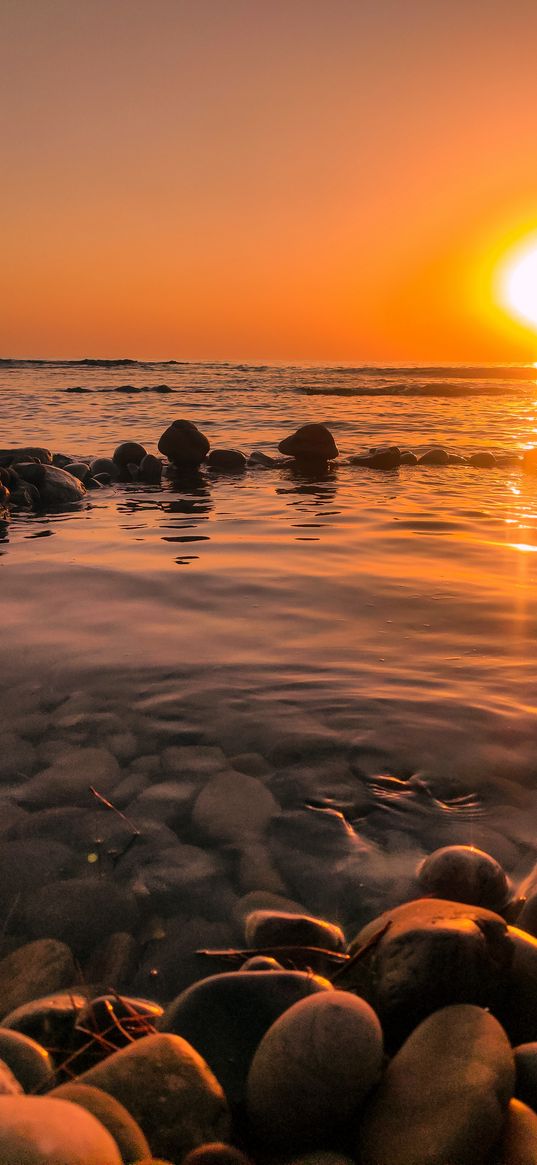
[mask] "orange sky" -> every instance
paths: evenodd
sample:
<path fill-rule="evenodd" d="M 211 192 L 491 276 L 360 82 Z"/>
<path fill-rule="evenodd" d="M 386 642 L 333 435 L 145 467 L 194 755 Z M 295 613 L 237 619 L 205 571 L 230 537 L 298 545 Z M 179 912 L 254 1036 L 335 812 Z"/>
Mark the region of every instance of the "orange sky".
<path fill-rule="evenodd" d="M 511 320 L 493 303 L 493 269 L 510 242 L 537 229 L 537 5 L 534 0 L 202 0 L 0 0 L 1 185 L 3 241 L 0 268 L 0 354 L 27 357 L 131 356 L 153 358 L 352 362 L 535 360 L 536 334 Z"/>

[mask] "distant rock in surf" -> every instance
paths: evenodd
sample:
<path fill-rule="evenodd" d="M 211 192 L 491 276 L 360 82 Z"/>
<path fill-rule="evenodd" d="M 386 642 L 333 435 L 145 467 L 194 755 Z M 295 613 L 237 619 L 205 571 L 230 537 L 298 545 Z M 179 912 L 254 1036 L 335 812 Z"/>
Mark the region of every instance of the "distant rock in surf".
<path fill-rule="evenodd" d="M 158 443 L 158 448 L 176 467 L 187 469 L 197 468 L 205 458 L 210 448 L 209 440 L 197 427 L 194 423 L 184 419 L 174 420 L 161 436 Z"/>
<path fill-rule="evenodd" d="M 113 460 L 118 467 L 122 470 L 126 470 L 129 464 L 139 465 L 147 453 L 146 449 L 140 443 L 128 441 L 121 444 L 115 449 L 113 456 Z"/>
<path fill-rule="evenodd" d="M 209 467 L 215 470 L 228 471 L 236 471 L 245 470 L 247 463 L 247 458 L 241 451 L 233 449 L 213 449 L 209 454 L 207 459 Z"/>
<path fill-rule="evenodd" d="M 449 456 L 446 450 L 440 447 L 436 447 L 429 450 L 419 458 L 418 463 L 423 465 L 438 466 L 443 466 L 449 464 Z"/>
<path fill-rule="evenodd" d="M 280 442 L 278 448 L 281 453 L 294 457 L 297 461 L 312 464 L 325 463 L 338 457 L 339 452 L 331 432 L 322 424 L 311 423 L 303 426 Z"/>
<path fill-rule="evenodd" d="M 372 452 L 368 455 L 362 456 L 354 456 L 349 459 L 350 464 L 374 469 L 385 470 L 396 468 L 401 464 L 402 460 L 400 449 L 394 446 L 388 448 Z"/>
<path fill-rule="evenodd" d="M 34 461 L 49 464 L 52 462 L 52 454 L 47 448 L 29 446 L 28 447 L 10 448 L 0 449 L 0 466 L 9 466 L 17 462 L 27 462 Z"/>

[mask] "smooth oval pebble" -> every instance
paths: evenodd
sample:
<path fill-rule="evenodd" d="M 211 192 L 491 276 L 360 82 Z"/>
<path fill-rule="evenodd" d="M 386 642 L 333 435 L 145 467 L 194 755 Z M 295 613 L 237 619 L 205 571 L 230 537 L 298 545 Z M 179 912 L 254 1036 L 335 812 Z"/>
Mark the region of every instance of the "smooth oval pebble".
<path fill-rule="evenodd" d="M 533 1109 L 516 1099 L 512 1099 L 509 1105 L 500 1146 L 496 1156 L 493 1160 L 493 1165 L 534 1165 L 537 1161 L 537 1115 Z"/>
<path fill-rule="evenodd" d="M 50 1098 L 69 1101 L 80 1106 L 94 1116 L 108 1131 L 118 1146 L 124 1165 L 132 1165 L 151 1152 L 148 1143 L 138 1124 L 124 1106 L 115 1098 L 101 1089 L 74 1080 L 64 1084 L 50 1093 Z"/>
<path fill-rule="evenodd" d="M 537 1111 L 537 1042 L 529 1042 L 518 1046 L 514 1049 L 516 1075 L 515 1097 Z"/>
<path fill-rule="evenodd" d="M 9 1096 L 19 1094 L 23 1092 L 22 1086 L 16 1078 L 8 1065 L 0 1059 L 0 1096 Z"/>
<path fill-rule="evenodd" d="M 487 1012 L 478 1007 L 463 1004 L 443 1008 L 427 1018 L 416 1028 L 390 1063 L 364 1120 L 359 1136 L 359 1165 L 482 1165 L 501 1134 L 514 1086 L 515 1071 L 513 1054 L 506 1035 L 499 1023 Z"/>
<path fill-rule="evenodd" d="M 54 1081 L 54 1067 L 51 1057 L 45 1048 L 35 1040 L 17 1031 L 6 1029 L 0 1027 L 0 1060 L 7 1064 L 25 1092 L 43 1091 L 51 1087 Z"/>
<path fill-rule="evenodd" d="M 106 1129 L 89 1113 L 70 1102 L 41 1097 L 18 1096 L 0 1099 L 0 1165 L 123 1165 L 117 1145 Z"/>
<path fill-rule="evenodd" d="M 245 924 L 246 945 L 254 947 L 297 946 L 311 946 L 338 952 L 345 950 L 345 938 L 341 928 L 325 920 L 306 915 L 298 915 L 281 911 L 255 910 L 247 916 Z"/>
<path fill-rule="evenodd" d="M 322 978 L 297 971 L 259 971 L 254 974 L 240 970 L 211 976 L 188 988 L 169 1005 L 158 1025 L 161 1030 L 174 1031 L 192 1044 L 205 1059 L 222 1086 L 229 1104 L 239 1106 L 244 1102 L 246 1081 L 254 1054 L 263 1036 L 276 1019 L 294 1003 L 306 996 L 331 990 L 331 984 Z"/>
<path fill-rule="evenodd" d="M 131 1113 L 146 1137 L 152 1151 L 178 1160 L 191 1149 L 208 1141 L 226 1139 L 230 1130 L 229 1116 L 222 1088 L 206 1063 L 194 1048 L 183 1039 L 173 1034 L 157 1034 L 144 1037 L 116 1053 L 79 1077 L 79 1083 L 92 1085 L 112 1095 Z"/>
<path fill-rule="evenodd" d="M 499 910 L 505 905 L 509 895 L 509 883 L 505 872 L 499 862 L 483 851 L 470 846 L 455 845 L 438 849 L 423 860 L 418 869 L 418 881 L 424 893 L 436 898 L 446 899 L 488 908 L 492 910 Z"/>
<path fill-rule="evenodd" d="M 251 1165 L 250 1159 L 240 1150 L 229 1144 L 221 1142 L 215 1142 L 202 1145 L 188 1153 L 181 1165 Z"/>
<path fill-rule="evenodd" d="M 302 1000 L 283 1013 L 267 1032 L 254 1055 L 247 1082 L 247 1108 L 250 1124 L 259 1144 L 277 1150 L 304 1150 L 340 1142 L 354 1128 L 364 1099 L 379 1079 L 383 1055 L 382 1031 L 377 1015 L 364 1000 L 343 991 L 335 990 Z"/>

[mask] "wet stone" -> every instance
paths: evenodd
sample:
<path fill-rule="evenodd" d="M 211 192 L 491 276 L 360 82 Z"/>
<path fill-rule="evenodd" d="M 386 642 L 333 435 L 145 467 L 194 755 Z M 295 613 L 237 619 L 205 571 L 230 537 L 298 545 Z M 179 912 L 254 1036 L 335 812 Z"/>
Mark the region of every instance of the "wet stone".
<path fill-rule="evenodd" d="M 422 862 L 418 871 L 418 881 L 423 892 L 437 898 L 447 899 L 484 907 L 498 911 L 504 907 L 509 896 L 510 886 L 505 872 L 499 863 L 487 853 L 470 846 L 449 846 L 435 851 Z"/>
<path fill-rule="evenodd" d="M 130 463 L 138 466 L 147 453 L 146 449 L 140 444 L 136 442 L 128 441 L 122 443 L 116 447 L 113 456 L 113 462 L 121 469 L 126 469 Z"/>
<path fill-rule="evenodd" d="M 22 1094 L 23 1090 L 20 1083 L 16 1078 L 8 1065 L 0 1059 L 0 1097 L 10 1096 L 14 1096 L 18 1094 Z"/>
<path fill-rule="evenodd" d="M 47 1050 L 33 1039 L 17 1031 L 7 1029 L 0 1027 L 0 1060 L 7 1064 L 25 1093 L 45 1092 L 54 1085 L 54 1067 L 53 1062 Z"/>
<path fill-rule="evenodd" d="M 322 424 L 313 423 L 302 426 L 292 434 L 280 441 L 278 448 L 280 452 L 294 458 L 298 461 L 311 462 L 326 462 L 338 457 L 339 452 L 333 437 L 329 430 Z"/>
<path fill-rule="evenodd" d="M 445 449 L 438 447 L 429 450 L 420 457 L 418 461 L 419 464 L 429 466 L 444 466 L 449 464 L 449 455 Z"/>
<path fill-rule="evenodd" d="M 0 737 L 0 782 L 10 782 L 28 777 L 36 766 L 37 756 L 35 747 L 28 741 L 12 732 L 1 732 Z"/>
<path fill-rule="evenodd" d="M 94 877 L 52 882 L 34 892 L 21 911 L 26 932 L 34 938 L 51 937 L 65 942 L 77 956 L 83 957 L 90 953 L 97 943 L 115 931 L 122 930 L 130 932 L 136 928 L 139 918 L 136 902 L 132 894 L 126 889 L 107 879 Z"/>
<path fill-rule="evenodd" d="M 197 468 L 204 459 L 209 450 L 209 440 L 191 421 L 179 419 L 173 422 L 160 437 L 158 444 L 159 451 L 168 457 L 169 461 L 181 468 Z"/>
<path fill-rule="evenodd" d="M 379 1080 L 383 1056 L 382 1032 L 378 1018 L 366 1002 L 346 992 L 335 990 L 299 1001 L 282 1014 L 268 1030 L 256 1050 L 249 1073 L 247 1087 L 247 1106 L 249 1123 L 259 1144 L 274 1151 L 287 1152 L 346 1142 L 355 1131 L 362 1103 Z"/>
<path fill-rule="evenodd" d="M 212 449 L 208 455 L 207 462 L 211 469 L 226 472 L 237 472 L 245 469 L 247 464 L 247 458 L 241 451 L 233 449 Z"/>
<path fill-rule="evenodd" d="M 489 1008 L 497 1014 L 509 989 L 513 947 L 504 919 L 483 908 L 434 899 L 419 899 L 387 912 L 363 929 L 349 947 L 350 955 L 369 943 L 371 947 L 361 961 L 362 970 L 370 975 L 372 986 L 371 1000 L 381 1019 L 388 1045 L 396 1047 L 427 1015 L 450 1004 L 474 1004 Z"/>
<path fill-rule="evenodd" d="M 420 1024 L 390 1063 L 368 1110 L 360 1131 L 359 1158 L 361 1165 L 387 1165 L 392 1162 L 402 1165 L 429 1165 L 433 1162 L 479 1165 L 488 1161 L 489 1155 L 502 1130 L 514 1086 L 514 1065 L 512 1051 L 502 1026 L 487 1012 L 475 1006 L 459 1005 L 441 1009 Z"/>
<path fill-rule="evenodd" d="M 52 939 L 46 938 L 39 941 L 23 945 L 0 961 L 0 1018 L 48 992 L 55 992 L 67 986 L 75 980 L 76 973 L 72 954 L 68 946 Z"/>
<path fill-rule="evenodd" d="M 78 1082 L 101 1088 L 120 1102 L 137 1122 L 145 1135 L 153 1153 L 171 1157 L 174 1161 L 182 1158 L 185 1153 L 205 1142 L 225 1139 L 229 1132 L 229 1116 L 221 1086 L 199 1054 L 184 1040 L 173 1034 L 158 1034 L 145 1037 L 113 1055 L 82 1076 Z"/>
<path fill-rule="evenodd" d="M 77 1016 L 87 1002 L 86 997 L 75 990 L 48 995 L 41 998 L 32 1000 L 6 1015 L 2 1019 L 2 1027 L 28 1036 L 46 1049 L 51 1051 L 55 1064 L 61 1063 L 63 1058 L 67 1058 L 67 1049 L 70 1049 Z"/>
<path fill-rule="evenodd" d="M 256 1049 L 269 1027 L 289 1007 L 301 998 L 332 989 L 326 980 L 300 972 L 272 971 L 253 973 L 239 971 L 211 976 L 187 989 L 168 1006 L 159 1024 L 161 1030 L 172 1031 L 189 1041 L 205 1059 L 220 1082 L 231 1105 L 240 1107 L 244 1101 L 247 1075 Z"/>
<path fill-rule="evenodd" d="M 66 1101 L 40 1097 L 19 1096 L 0 1098 L 0 1165 L 67 1165 L 123 1165 L 116 1142 L 97 1119 L 79 1106 Z"/>
<path fill-rule="evenodd" d="M 212 840 L 221 841 L 242 840 L 248 834 L 260 834 L 265 830 L 273 816 L 278 812 L 278 804 L 270 792 L 261 782 L 244 774 L 229 771 L 218 775 L 208 782 L 199 795 L 193 808 L 192 821 L 202 835 Z"/>
<path fill-rule="evenodd" d="M 338 952 L 345 950 L 345 938 L 341 928 L 324 920 L 303 915 L 265 910 L 257 910 L 247 916 L 245 926 L 246 945 L 255 947 L 294 946 L 317 947 Z"/>
<path fill-rule="evenodd" d="M 117 1145 L 124 1165 L 134 1165 L 150 1152 L 148 1143 L 139 1126 L 124 1106 L 112 1096 L 98 1088 L 75 1081 L 62 1084 L 50 1093 L 50 1099 L 64 1100 L 79 1106 L 94 1116 L 107 1130 Z"/>

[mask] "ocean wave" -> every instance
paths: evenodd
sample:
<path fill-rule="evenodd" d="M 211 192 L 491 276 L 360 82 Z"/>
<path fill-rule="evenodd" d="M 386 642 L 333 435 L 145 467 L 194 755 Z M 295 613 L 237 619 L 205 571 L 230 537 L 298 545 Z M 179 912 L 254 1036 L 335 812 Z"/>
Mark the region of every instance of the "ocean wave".
<path fill-rule="evenodd" d="M 491 395 L 495 396 L 512 395 L 518 388 L 508 384 L 478 383 L 455 384 L 438 382 L 429 382 L 425 384 L 415 384 L 411 383 L 391 383 L 377 386 L 373 384 L 345 385 L 338 384 L 330 385 L 313 385 L 299 386 L 297 390 L 306 395 L 353 397 L 380 397 L 389 396 L 412 397 L 435 397 L 454 398 Z"/>

